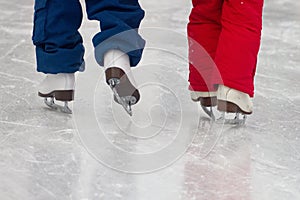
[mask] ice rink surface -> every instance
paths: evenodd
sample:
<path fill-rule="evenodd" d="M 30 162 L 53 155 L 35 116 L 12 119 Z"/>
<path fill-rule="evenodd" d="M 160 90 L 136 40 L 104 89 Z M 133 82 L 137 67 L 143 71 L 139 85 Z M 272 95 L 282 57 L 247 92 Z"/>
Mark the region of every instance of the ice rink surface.
<path fill-rule="evenodd" d="M 299 129 L 300 115 L 300 24 L 300 1 L 284 0 L 265 0 L 263 36 L 256 78 L 256 93 L 254 101 L 254 113 L 247 121 L 246 126 L 238 127 L 210 123 L 204 114 L 196 104 L 190 102 L 187 89 L 187 54 L 185 29 L 191 5 L 189 1 L 176 0 L 152 1 L 141 0 L 141 4 L 146 11 L 146 16 L 141 28 L 141 33 L 148 40 L 143 59 L 139 67 L 134 70 L 137 81 L 141 86 L 142 98 L 141 102 L 133 108 L 134 115 L 131 119 L 125 115 L 121 107 L 113 103 L 110 90 L 104 83 L 102 69 L 96 66 L 93 56 L 93 50 L 90 40 L 98 29 L 97 22 L 83 21 L 81 32 L 85 40 L 87 71 L 77 75 L 76 97 L 73 107 L 74 112 L 73 116 L 51 111 L 44 106 L 43 100 L 37 97 L 37 86 L 44 76 L 35 72 L 35 57 L 31 39 L 33 11 L 33 1 L 0 0 L 0 196 L 0 200 L 74 200 L 102 199 L 107 200 L 276 200 L 300 200 L 300 133 Z"/>

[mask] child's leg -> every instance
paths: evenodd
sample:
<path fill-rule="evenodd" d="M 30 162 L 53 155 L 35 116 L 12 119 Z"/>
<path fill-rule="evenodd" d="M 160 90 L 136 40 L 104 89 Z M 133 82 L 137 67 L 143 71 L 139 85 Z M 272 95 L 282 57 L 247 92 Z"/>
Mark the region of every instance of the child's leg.
<path fill-rule="evenodd" d="M 137 0 L 86 0 L 88 17 L 92 20 L 96 20 L 100 21 L 101 31 L 93 39 L 93 43 L 95 47 L 95 55 L 98 63 L 103 67 L 104 61 L 103 63 L 104 54 L 108 51 L 112 49 L 116 49 L 128 54 L 130 61 L 130 66 L 136 66 L 139 62 L 141 58 L 145 42 L 138 33 L 138 29 L 140 25 L 140 23 L 144 16 L 144 12 L 140 6 Z"/>
<path fill-rule="evenodd" d="M 260 44 L 262 24 L 262 16 L 263 0 L 249 0 L 245 1 L 237 0 L 225 0 L 224 2 L 222 14 L 222 31 L 219 39 L 219 43 L 215 59 L 215 61 L 221 73 L 223 81 L 223 84 L 229 87 L 243 92 L 248 94 L 252 97 L 254 93 L 254 85 L 253 80 L 255 72 L 257 60 L 257 55 L 259 50 Z"/>
<path fill-rule="evenodd" d="M 36 0 L 35 3 L 34 26 L 33 37 L 32 37 L 35 47 L 36 45 L 37 70 L 41 72 L 54 74 L 59 73 L 73 73 L 78 71 L 83 62 L 84 48 L 82 44 L 82 39 L 78 31 L 81 24 L 82 14 L 81 6 L 78 0 Z"/>
<path fill-rule="evenodd" d="M 197 91 L 212 91 L 216 89 L 213 86 L 214 83 L 210 80 L 215 67 L 213 59 L 214 59 L 217 47 L 219 37 L 221 30 L 221 15 L 223 0 L 193 0 L 193 8 L 189 20 L 190 20 L 187 28 L 188 32 L 189 42 L 189 47 L 190 73 L 189 78 L 190 86 L 190 90 Z"/>

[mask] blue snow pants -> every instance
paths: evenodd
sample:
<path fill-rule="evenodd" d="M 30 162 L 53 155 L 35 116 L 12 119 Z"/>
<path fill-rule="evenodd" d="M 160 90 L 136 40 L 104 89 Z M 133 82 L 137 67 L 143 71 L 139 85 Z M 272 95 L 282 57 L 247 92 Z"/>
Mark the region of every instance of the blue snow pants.
<path fill-rule="evenodd" d="M 81 25 L 83 15 L 81 5 L 79 0 L 35 0 L 34 25 L 32 40 L 36 48 L 37 71 L 50 74 L 63 73 L 73 73 L 80 70 L 84 62 L 84 49 L 82 37 L 78 31 Z M 128 54 L 130 59 L 131 66 L 136 66 L 140 61 L 145 42 L 138 33 L 140 23 L 144 16 L 144 12 L 140 6 L 137 0 L 85 0 L 89 20 L 98 20 L 100 23 L 101 32 L 97 33 L 93 39 L 93 44 L 95 48 L 95 56 L 98 63 L 102 66 L 105 52 L 111 49 L 118 49 Z"/>

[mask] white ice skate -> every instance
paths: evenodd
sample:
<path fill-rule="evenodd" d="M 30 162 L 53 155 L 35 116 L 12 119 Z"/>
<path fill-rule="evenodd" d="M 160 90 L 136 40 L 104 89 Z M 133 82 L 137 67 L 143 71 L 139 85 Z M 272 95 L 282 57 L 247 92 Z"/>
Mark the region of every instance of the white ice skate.
<path fill-rule="evenodd" d="M 222 121 L 231 124 L 245 124 L 246 119 L 246 115 L 248 115 L 252 114 L 253 108 L 253 104 L 251 100 L 249 95 L 240 91 L 228 87 L 223 85 L 219 85 L 217 93 L 218 105 L 217 109 L 222 112 L 222 115 L 220 119 L 217 120 Z M 234 118 L 230 119 L 226 118 L 226 113 L 235 113 L 235 114 Z"/>
<path fill-rule="evenodd" d="M 126 112 L 132 117 L 132 110 L 131 106 L 137 103 L 140 99 L 140 95 L 135 83 L 134 78 L 133 78 L 130 65 L 129 56 L 121 51 L 117 50 L 109 50 L 104 56 L 104 64 L 106 77 L 106 81 L 112 90 L 114 95 L 114 100 L 121 105 L 122 105 Z"/>
<path fill-rule="evenodd" d="M 47 74 L 45 78 L 41 84 L 40 83 L 38 94 L 39 96 L 45 98 L 44 103 L 52 109 L 58 110 L 64 113 L 72 114 L 72 110 L 68 107 L 68 102 L 73 100 L 74 99 L 74 95 L 75 79 L 74 73 L 60 73 L 58 74 Z M 61 101 L 65 102 L 63 106 L 55 103 L 54 99 L 58 101 Z"/>
<path fill-rule="evenodd" d="M 191 91 L 191 99 L 196 102 L 200 102 L 201 107 L 206 114 L 213 120 L 215 120 L 215 116 L 213 112 L 213 107 L 217 105 L 217 92 L 207 92 L 195 91 Z"/>

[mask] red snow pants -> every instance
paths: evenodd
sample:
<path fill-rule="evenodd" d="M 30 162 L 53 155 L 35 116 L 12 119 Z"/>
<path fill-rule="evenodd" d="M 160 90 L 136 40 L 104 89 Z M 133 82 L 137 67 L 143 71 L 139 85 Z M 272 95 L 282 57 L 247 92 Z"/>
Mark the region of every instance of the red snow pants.
<path fill-rule="evenodd" d="M 198 91 L 216 91 L 215 84 L 222 84 L 248 94 L 253 98 L 254 92 L 254 77 L 256 69 L 258 51 L 260 47 L 262 23 L 263 0 L 192 0 L 193 8 L 190 15 L 188 27 L 187 26 L 189 41 L 189 60 L 190 64 L 189 68 L 190 72 L 189 78 L 190 86 L 189 90 Z"/>

